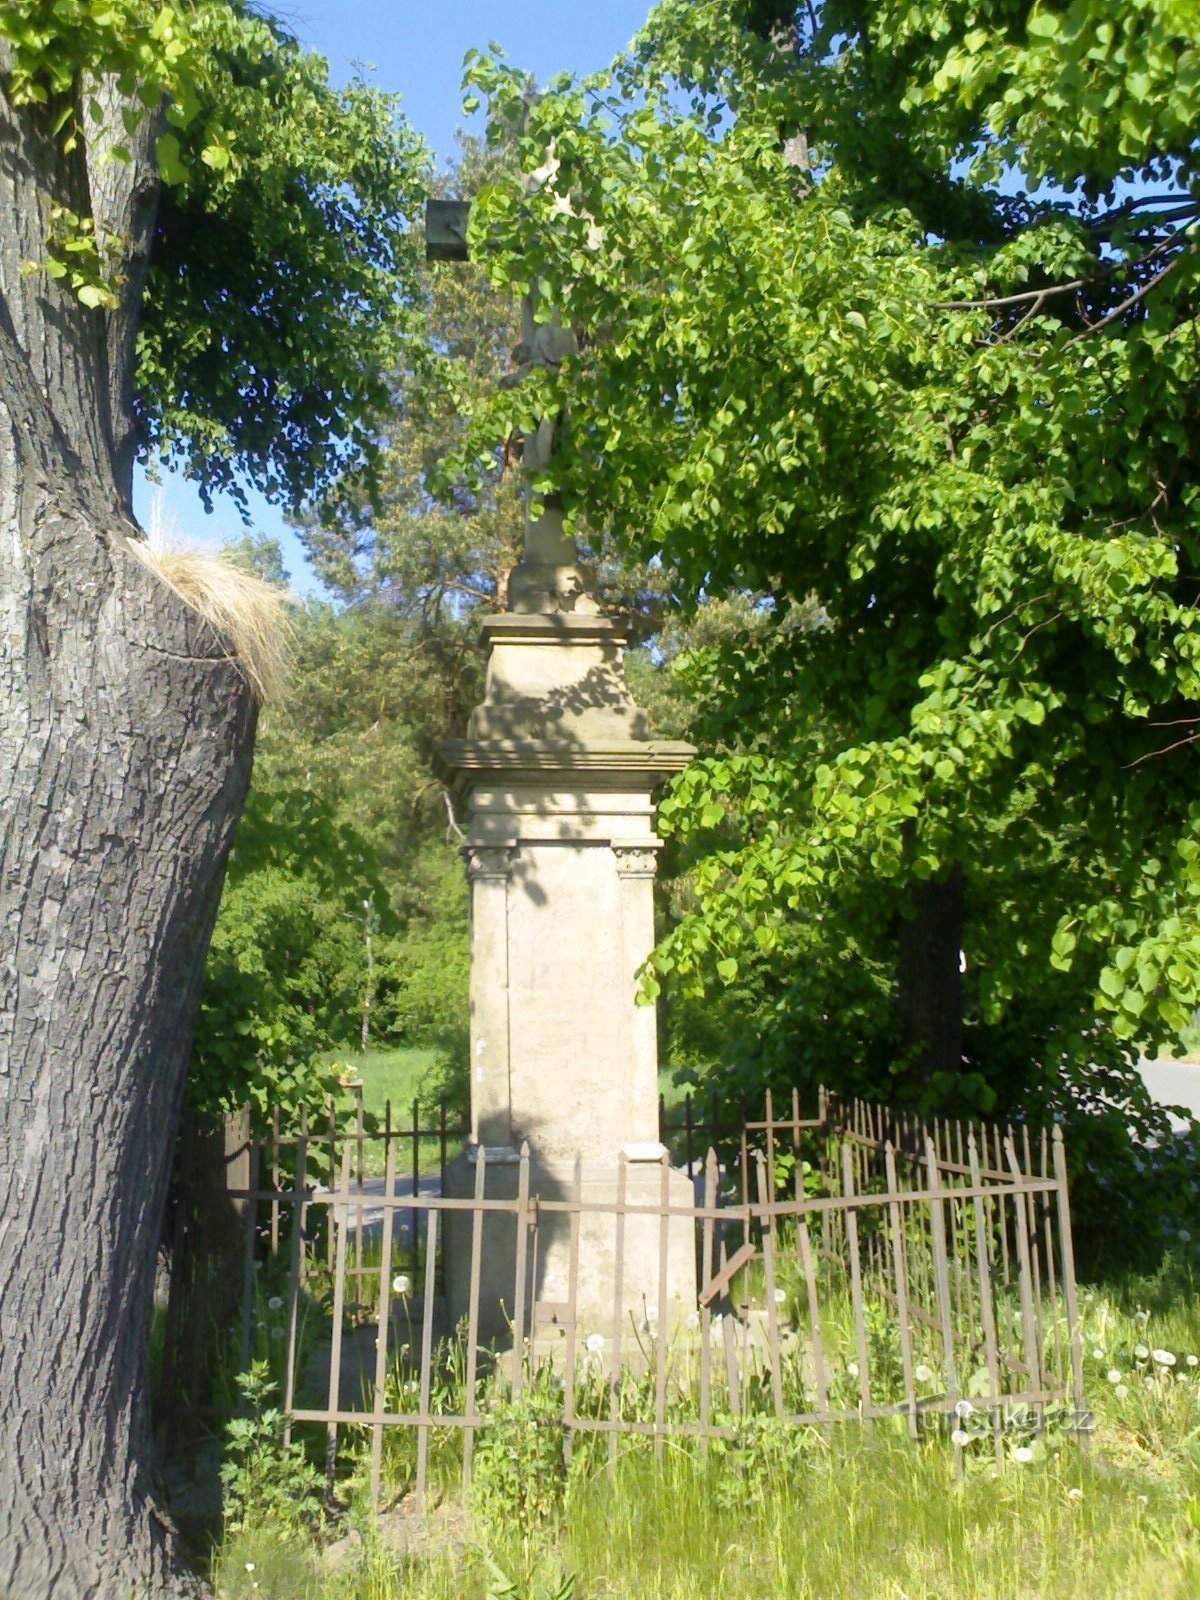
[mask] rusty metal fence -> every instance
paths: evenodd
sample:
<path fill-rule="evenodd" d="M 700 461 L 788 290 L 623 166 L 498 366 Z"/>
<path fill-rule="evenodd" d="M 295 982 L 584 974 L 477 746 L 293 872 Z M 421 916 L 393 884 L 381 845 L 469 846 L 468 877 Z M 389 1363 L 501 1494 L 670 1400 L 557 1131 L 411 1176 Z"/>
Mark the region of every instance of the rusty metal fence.
<path fill-rule="evenodd" d="M 175 1408 L 217 1412 L 230 1397 L 187 1391 L 187 1310 L 210 1302 L 215 1271 L 227 1290 L 226 1362 L 270 1361 L 291 1427 L 322 1432 L 330 1491 L 350 1454 L 368 1457 L 372 1501 L 405 1487 L 422 1496 L 450 1470 L 469 1485 L 477 1437 L 504 1408 L 535 1400 L 542 1422 L 561 1428 L 565 1449 L 597 1448 L 615 1463 L 620 1440 L 738 1439 L 751 1424 L 828 1428 L 843 1422 L 889 1419 L 915 1438 L 925 1429 L 943 1431 L 959 1465 L 965 1452 L 1005 1454 L 1051 1421 L 1087 1432 L 1065 1156 L 1060 1132 L 928 1122 L 821 1092 L 815 1115 L 802 1116 L 798 1096 L 719 1134 L 701 1162 L 694 1146 L 680 1153 L 692 1180 L 689 1205 L 672 1200 L 670 1155 L 663 1155 L 658 1195 L 631 1197 L 621 1156 L 610 1196 L 589 1199 L 580 1181 L 539 1194 L 527 1147 L 500 1193 L 487 1161 L 474 1163 L 474 1193 L 455 1197 L 420 1179 L 423 1143 L 443 1178 L 454 1130 L 443 1113 L 434 1128 L 370 1127 L 359 1106 L 324 1123 L 223 1140 L 227 1249 L 206 1267 L 177 1245 L 162 1386 Z M 511 1243 L 507 1337 L 481 1337 L 484 1234 L 502 1217 Z M 578 1315 L 581 1235 L 612 1237 L 611 1314 L 589 1323 Z M 549 1228 L 569 1234 L 568 1279 L 550 1328 L 528 1271 Z M 469 1261 L 465 1315 L 451 1324 L 443 1291 L 443 1240 L 450 1225 Z M 680 1249 L 680 1223 L 694 1257 L 697 1298 L 690 1306 L 668 1305 L 669 1252 Z M 630 1284 L 623 1243 L 629 1228 L 651 1226 L 659 1240 L 657 1258 L 645 1284 Z M 198 1216 L 201 1202 L 181 1181 L 180 1217 Z M 686 1106 L 683 1131 L 692 1145 L 698 1127 Z M 196 1166 L 210 1178 L 220 1160 Z"/>

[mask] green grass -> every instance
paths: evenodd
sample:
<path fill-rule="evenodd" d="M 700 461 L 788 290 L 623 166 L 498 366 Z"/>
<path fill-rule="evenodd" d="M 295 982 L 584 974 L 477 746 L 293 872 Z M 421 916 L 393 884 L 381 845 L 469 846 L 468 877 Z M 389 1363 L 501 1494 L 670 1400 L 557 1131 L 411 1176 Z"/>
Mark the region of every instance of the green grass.
<path fill-rule="evenodd" d="M 387 1101 L 391 1102 L 394 1126 L 411 1125 L 413 1099 L 422 1098 L 423 1121 L 431 1120 L 430 1108 L 425 1104 L 426 1097 L 423 1081 L 441 1057 L 436 1048 L 396 1048 L 385 1050 L 351 1051 L 340 1050 L 331 1058 L 337 1066 L 355 1066 L 363 1080 L 363 1110 L 383 1118 Z"/>
<path fill-rule="evenodd" d="M 329 1600 L 479 1600 L 497 1592 L 488 1557 L 516 1583 L 516 1596 L 548 1595 L 563 1572 L 575 1575 L 574 1600 L 622 1596 L 634 1600 L 769 1600 L 785 1596 L 810 1600 L 1100 1600 L 1181 1600 L 1200 1591 L 1200 1539 L 1179 1494 L 1153 1480 L 1081 1458 L 1072 1445 L 1041 1466 L 1013 1469 L 1000 1479 L 977 1473 L 956 1486 L 944 1449 L 917 1449 L 879 1434 L 864 1438 L 842 1432 L 829 1444 L 817 1441 L 798 1469 L 749 1485 L 729 1481 L 723 1464 L 704 1464 L 672 1451 L 660 1468 L 644 1451 L 625 1460 L 613 1485 L 602 1475 L 576 1488 L 559 1528 L 531 1541 L 495 1529 L 459 1554 L 401 1563 L 368 1543 L 357 1567 L 334 1578 L 322 1577 L 316 1557 L 298 1563 L 296 1550 L 255 1538 L 226 1547 L 217 1578 L 223 1593 Z"/>
<path fill-rule="evenodd" d="M 382 1126 L 389 1101 L 393 1128 L 402 1135 L 411 1134 L 414 1100 L 419 1100 L 419 1119 L 422 1129 L 436 1129 L 438 1119 L 437 1098 L 438 1068 L 445 1058 L 437 1047 L 357 1051 L 342 1049 L 330 1055 L 330 1065 L 356 1068 L 363 1081 L 362 1100 L 364 1112 Z M 367 1140 L 364 1146 L 364 1172 L 370 1176 L 381 1176 L 386 1168 L 382 1140 Z M 420 1140 L 420 1166 L 425 1173 L 434 1170 L 440 1156 L 440 1140 L 435 1136 Z M 397 1171 L 406 1172 L 411 1169 L 411 1138 L 402 1139 L 397 1145 Z M 355 1098 L 349 1089 L 340 1092 L 340 1110 L 351 1113 Z M 452 1108 L 447 1113 L 447 1125 L 452 1128 L 459 1120 Z M 457 1153 L 458 1139 L 451 1137 L 448 1148 L 451 1155 Z"/>
<path fill-rule="evenodd" d="M 1083 1339 L 1087 1389 L 1098 1427 L 1089 1451 L 1067 1433 L 1049 1435 L 996 1472 L 986 1437 L 967 1447 L 965 1478 L 956 1482 L 951 1451 L 941 1434 L 913 1446 L 884 1425 L 781 1432 L 768 1427 L 740 1449 L 713 1444 L 706 1462 L 696 1449 L 669 1442 L 661 1464 L 643 1443 L 624 1439 L 616 1482 L 581 1448 L 567 1478 L 562 1509 L 538 1526 L 524 1525 L 514 1510 L 479 1518 L 463 1544 L 400 1560 L 377 1541 L 362 1510 L 349 1512 L 365 1536 L 359 1553 L 333 1574 L 316 1548 L 260 1530 L 227 1541 L 213 1574 L 222 1595 L 248 1600 L 565 1600 L 569 1577 L 573 1600 L 776 1600 L 919 1600 L 1181 1600 L 1200 1592 L 1200 1297 L 1186 1271 L 1172 1270 L 1113 1290 L 1083 1289 Z M 449 1498 L 432 1523 L 464 1520 Z M 489 1449 L 481 1435 L 476 1462 Z"/>

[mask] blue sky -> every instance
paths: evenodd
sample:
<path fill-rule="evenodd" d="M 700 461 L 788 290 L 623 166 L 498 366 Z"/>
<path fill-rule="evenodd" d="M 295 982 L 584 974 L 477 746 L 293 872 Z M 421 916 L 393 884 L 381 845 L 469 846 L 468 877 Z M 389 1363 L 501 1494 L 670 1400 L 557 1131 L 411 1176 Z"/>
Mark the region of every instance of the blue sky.
<path fill-rule="evenodd" d="M 485 48 L 491 40 L 501 45 L 510 60 L 543 81 L 564 68 L 584 73 L 601 67 L 626 44 L 648 15 L 651 0 L 465 0 L 281 0 L 274 8 L 303 43 L 327 57 L 335 83 L 352 77 L 357 63 L 374 68 L 373 79 L 383 88 L 399 92 L 407 119 L 426 139 L 440 163 L 453 151 L 456 128 L 474 124 L 461 116 L 461 61 L 468 48 Z M 160 491 L 160 518 L 168 531 L 189 542 L 219 542 L 240 532 L 241 525 L 235 505 L 219 500 L 212 515 L 206 514 L 192 486 L 169 477 Z M 251 507 L 255 528 L 280 539 L 295 586 L 305 592 L 317 589 L 297 542 L 274 508 L 252 495 Z M 153 488 L 141 481 L 135 498 L 142 523 L 149 519 Z"/>

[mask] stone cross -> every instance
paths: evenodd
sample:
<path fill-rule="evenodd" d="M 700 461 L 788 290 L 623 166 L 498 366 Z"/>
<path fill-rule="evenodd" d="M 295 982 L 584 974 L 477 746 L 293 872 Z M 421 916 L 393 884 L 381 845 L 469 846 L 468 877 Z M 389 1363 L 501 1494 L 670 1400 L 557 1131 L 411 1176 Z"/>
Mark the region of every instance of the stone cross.
<path fill-rule="evenodd" d="M 588 576 L 579 564 L 574 543 L 564 530 L 561 504 L 556 494 L 546 495 L 535 517 L 532 481 L 547 470 L 551 462 L 558 419 L 545 416 L 523 442 L 523 466 L 526 475 L 524 549 L 521 561 L 510 576 L 508 594 L 510 610 L 515 614 L 546 613 L 598 614 L 599 606 L 588 590 Z M 578 351 L 577 337 L 555 317 L 540 321 L 536 314 L 537 286 L 534 282 L 521 300 L 521 339 L 513 352 L 514 372 L 507 382 L 514 384 L 536 367 L 557 367 Z M 469 261 L 467 237 L 471 202 L 462 200 L 429 200 L 426 204 L 426 258 L 431 261 Z M 551 176 L 555 163 L 526 180 L 533 187 Z"/>
<path fill-rule="evenodd" d="M 553 496 L 534 517 L 532 483 L 552 459 L 555 420 L 546 418 L 526 439 L 527 509 L 523 558 L 509 580 L 509 612 L 484 621 L 488 656 L 484 700 L 472 713 L 465 738 L 442 742 L 436 764 L 466 816 L 464 847 L 471 887 L 471 1134 L 465 1153 L 447 1169 L 447 1194 L 470 1198 L 482 1161 L 489 1198 L 515 1193 L 519 1146 L 530 1143 L 534 1191 L 549 1200 L 578 1186 L 585 1202 L 613 1200 L 619 1179 L 631 1204 L 656 1203 L 667 1186 L 674 1205 L 691 1204 L 691 1188 L 684 1175 L 663 1169 L 659 1138 L 655 1008 L 636 1004 L 637 972 L 654 944 L 653 885 L 659 841 L 654 830 L 653 791 L 695 755 L 686 743 L 654 740 L 627 687 L 621 661 L 625 637 L 620 624 L 598 613 Z M 676 1217 L 666 1229 L 648 1213 L 631 1218 L 623 1243 L 623 1284 L 616 1290 L 610 1222 L 593 1212 L 579 1218 L 577 1305 L 580 1324 L 610 1329 L 615 1296 L 632 1312 L 667 1295 L 658 1309 L 663 1327 L 694 1304 L 694 1256 L 690 1225 Z M 567 1298 L 572 1256 L 567 1218 L 549 1211 L 541 1224 L 527 1301 L 549 1318 Z M 483 1225 L 484 1326 L 502 1337 L 512 1307 L 515 1240 L 511 1222 L 493 1216 Z M 559 366 L 576 348 L 574 336 L 555 321 L 538 320 L 532 291 L 524 300 L 514 382 L 537 365 Z M 468 203 L 440 201 L 427 209 L 427 253 L 431 260 L 467 260 Z M 455 1209 L 447 1220 L 447 1294 L 454 1317 L 465 1312 L 471 1253 L 470 1213 Z M 552 159 L 532 183 L 553 176 Z M 669 1234 L 668 1263 L 659 1254 Z"/>

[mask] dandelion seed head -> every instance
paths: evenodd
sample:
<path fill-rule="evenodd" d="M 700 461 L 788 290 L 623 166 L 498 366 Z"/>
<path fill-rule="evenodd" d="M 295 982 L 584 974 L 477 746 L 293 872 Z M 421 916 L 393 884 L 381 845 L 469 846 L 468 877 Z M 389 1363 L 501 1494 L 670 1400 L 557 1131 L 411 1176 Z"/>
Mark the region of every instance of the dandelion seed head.
<path fill-rule="evenodd" d="M 957 1447 L 961 1448 L 970 1443 L 970 1436 L 964 1429 L 954 1429 L 951 1435 L 951 1441 Z"/>
<path fill-rule="evenodd" d="M 392 1281 L 392 1289 L 395 1294 L 400 1295 L 407 1295 L 411 1290 L 411 1280 L 407 1274 L 397 1274 Z"/>
<path fill-rule="evenodd" d="M 268 1310 L 275 1312 L 281 1310 L 284 1302 L 280 1296 L 276 1295 L 270 1297 L 267 1302 Z"/>
<path fill-rule="evenodd" d="M 1155 1362 L 1161 1366 L 1169 1368 L 1175 1366 L 1177 1358 L 1174 1353 L 1164 1349 L 1155 1349 L 1152 1353 L 1152 1357 Z"/>
<path fill-rule="evenodd" d="M 1032 1461 L 1034 1457 L 1032 1448 L 1024 1444 L 1013 1449 L 1012 1454 L 1012 1459 L 1021 1464 L 1026 1464 Z"/>
<path fill-rule="evenodd" d="M 1077 1487 L 1073 1487 L 1068 1490 L 1068 1499 L 1072 1501 L 1081 1501 L 1083 1497 L 1083 1490 Z"/>
<path fill-rule="evenodd" d="M 914 1370 L 914 1375 L 918 1382 L 923 1384 L 931 1382 L 933 1378 L 933 1374 L 930 1368 L 924 1363 L 919 1363 Z"/>
<path fill-rule="evenodd" d="M 1107 1381 L 1111 1384 L 1115 1385 L 1121 1383 L 1121 1372 L 1117 1369 L 1113 1368 L 1108 1371 L 1107 1376 Z"/>
<path fill-rule="evenodd" d="M 955 1415 L 961 1419 L 965 1419 L 972 1415 L 975 1409 L 972 1403 L 969 1399 L 963 1398 L 956 1402 L 954 1409 Z"/>

